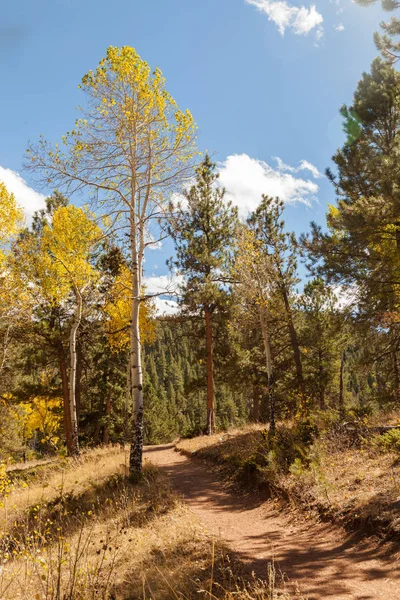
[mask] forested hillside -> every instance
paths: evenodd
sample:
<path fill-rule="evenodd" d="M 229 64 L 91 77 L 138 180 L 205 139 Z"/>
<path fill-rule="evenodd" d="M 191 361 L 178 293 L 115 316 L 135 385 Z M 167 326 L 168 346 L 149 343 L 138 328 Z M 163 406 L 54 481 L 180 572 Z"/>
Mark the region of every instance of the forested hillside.
<path fill-rule="evenodd" d="M 325 415 L 328 422 L 352 421 L 397 407 L 400 390 L 398 309 L 399 230 L 397 169 L 400 114 L 400 82 L 398 72 L 387 61 L 377 58 L 358 84 L 352 106 L 340 109 L 348 139 L 333 158 L 337 172 L 327 172 L 337 192 L 338 204 L 329 208 L 326 228 L 311 223 L 311 233 L 298 238 L 284 225 L 285 207 L 279 199 L 263 196 L 257 209 L 243 222 L 218 183 L 218 173 L 208 154 L 193 168 L 197 181 L 182 190 L 183 201 L 175 203 L 166 197 L 165 216 L 154 215 L 160 237 L 171 236 L 177 250 L 169 265 L 183 279 L 177 292 L 180 310 L 174 317 L 157 315 L 152 294 L 147 294 L 145 285 L 132 294 L 132 274 L 137 274 L 135 258 L 113 225 L 114 213 L 120 221 L 125 210 L 114 202 L 108 214 L 74 206 L 63 192 L 54 191 L 28 227 L 22 223 L 22 213 L 13 196 L 2 183 L 1 391 L 2 399 L 1 456 L 32 457 L 64 450 L 73 455 L 83 446 L 132 441 L 132 418 L 147 445 L 254 422 L 268 423 L 273 437 L 277 420 L 294 419 L 313 430 L 313 420 Z M 110 107 L 117 101 L 107 96 L 116 84 L 115 72 L 134 80 L 137 56 L 132 49 L 110 49 L 96 77 L 105 79 L 103 94 Z M 47 164 L 57 181 L 63 161 L 71 160 L 41 145 L 30 160 L 36 170 Z M 187 135 L 187 143 L 192 144 L 191 118 L 180 112 L 176 135 Z M 137 215 L 139 253 L 143 256 L 147 243 L 141 237 L 142 224 L 153 218 L 144 212 Z M 75 161 L 83 160 L 80 136 L 90 134 L 77 132 L 71 151 Z M 144 402 L 139 421 L 131 400 L 139 393 Z M 90 77 L 83 82 L 97 98 L 98 88 Z M 157 98 L 161 74 L 152 83 Z M 98 160 L 89 153 L 86 160 Z"/>

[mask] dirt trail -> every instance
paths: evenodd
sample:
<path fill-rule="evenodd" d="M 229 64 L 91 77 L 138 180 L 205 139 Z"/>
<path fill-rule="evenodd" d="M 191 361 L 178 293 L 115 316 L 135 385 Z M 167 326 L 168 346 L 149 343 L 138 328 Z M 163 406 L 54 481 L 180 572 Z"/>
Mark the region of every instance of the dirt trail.
<path fill-rule="evenodd" d="M 145 457 L 165 470 L 171 478 L 174 486 L 185 498 L 186 502 L 199 517 L 209 532 L 224 539 L 244 562 L 261 577 L 266 575 L 268 562 L 274 560 L 276 568 L 285 574 L 285 579 L 291 584 L 296 582 L 301 592 L 310 600 L 341 600 L 346 599 L 369 600 L 400 600 L 400 557 L 389 554 L 387 548 L 381 548 L 369 541 L 360 541 L 354 536 L 346 535 L 340 528 L 330 525 L 294 521 L 290 516 L 286 517 L 275 509 L 273 503 L 251 495 L 240 495 L 228 491 L 210 468 L 196 460 L 191 460 L 176 452 L 173 445 L 146 447 Z"/>

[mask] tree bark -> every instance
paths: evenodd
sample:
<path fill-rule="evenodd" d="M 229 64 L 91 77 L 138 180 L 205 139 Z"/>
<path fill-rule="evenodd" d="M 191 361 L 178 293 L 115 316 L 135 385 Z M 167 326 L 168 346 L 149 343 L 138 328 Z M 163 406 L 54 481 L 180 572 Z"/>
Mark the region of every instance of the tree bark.
<path fill-rule="evenodd" d="M 213 345 L 212 322 L 212 317 L 209 305 L 205 305 L 206 340 L 207 362 L 206 366 L 207 372 L 207 435 L 212 435 L 215 423 L 215 399 L 214 386 L 213 363 Z"/>
<path fill-rule="evenodd" d="M 77 354 L 76 377 L 76 384 L 75 395 L 76 403 L 77 421 L 79 422 L 80 413 L 81 409 L 81 382 L 83 366 L 82 359 L 82 348 L 80 342 L 77 345 Z"/>
<path fill-rule="evenodd" d="M 269 405 L 269 417 L 270 421 L 269 430 L 269 436 L 271 437 L 275 436 L 276 430 L 276 411 L 275 400 L 274 379 L 272 359 L 268 327 L 268 323 L 265 306 L 261 303 L 260 316 L 260 322 L 264 346 L 266 361 Z"/>
<path fill-rule="evenodd" d="M 142 468 L 143 442 L 143 382 L 141 352 L 140 331 L 139 324 L 140 302 L 141 274 L 142 262 L 136 246 L 136 222 L 134 214 L 132 212 L 131 217 L 132 222 L 131 245 L 132 269 L 132 293 L 130 339 L 131 394 L 133 402 L 132 437 L 130 452 L 130 476 L 135 477 L 141 476 Z"/>
<path fill-rule="evenodd" d="M 78 421 L 77 417 L 76 396 L 76 383 L 77 361 L 77 350 L 76 346 L 77 332 L 78 331 L 82 316 L 82 296 L 79 290 L 75 290 L 77 303 L 74 319 L 70 334 L 70 396 L 69 401 L 70 407 L 71 429 L 71 455 L 75 456 L 79 454 Z"/>
<path fill-rule="evenodd" d="M 111 393 L 109 392 L 107 396 L 106 401 L 105 414 L 106 420 L 103 431 L 103 444 L 108 445 L 109 443 L 109 425 L 108 421 L 111 414 Z"/>
<path fill-rule="evenodd" d="M 319 402 L 320 408 L 321 410 L 325 410 L 326 406 L 325 405 L 325 388 L 323 380 L 324 371 L 321 350 L 319 350 L 318 353 L 318 367 L 319 385 L 318 383 L 319 391 Z"/>
<path fill-rule="evenodd" d="M 397 254 L 400 255 L 400 221 L 396 221 L 395 224 L 395 232 L 396 246 Z"/>
<path fill-rule="evenodd" d="M 396 401 L 399 397 L 400 391 L 400 380 L 398 363 L 397 358 L 397 351 L 393 349 L 392 355 L 393 363 L 394 379 L 395 391 L 395 395 Z"/>
<path fill-rule="evenodd" d="M 283 284 L 281 288 L 286 312 L 290 338 L 294 356 L 296 371 L 296 375 L 299 391 L 302 397 L 301 401 L 302 409 L 305 410 L 305 389 L 301 357 L 297 334 L 293 321 L 292 311 L 290 305 L 288 295 L 285 287 Z"/>
<path fill-rule="evenodd" d="M 344 396 L 344 374 L 345 356 L 345 352 L 343 352 L 341 356 L 340 371 L 340 376 L 339 399 L 339 417 L 341 421 L 343 421 L 345 417 Z"/>
<path fill-rule="evenodd" d="M 123 425 L 124 444 L 128 444 L 130 439 L 129 409 L 131 405 L 131 376 L 130 355 L 130 351 L 128 351 L 127 361 L 126 378 L 126 391 L 125 395 L 124 416 L 124 427 Z"/>
<path fill-rule="evenodd" d="M 69 395 L 67 368 L 64 350 L 61 340 L 57 346 L 61 379 L 62 384 L 64 428 L 65 433 L 67 450 L 68 455 L 72 455 L 72 434 L 71 419 Z"/>

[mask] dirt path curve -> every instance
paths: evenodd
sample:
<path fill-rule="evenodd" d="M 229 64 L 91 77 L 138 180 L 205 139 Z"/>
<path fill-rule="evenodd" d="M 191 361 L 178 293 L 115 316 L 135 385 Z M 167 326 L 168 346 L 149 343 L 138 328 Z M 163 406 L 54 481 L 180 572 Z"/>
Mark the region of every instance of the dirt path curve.
<path fill-rule="evenodd" d="M 244 562 L 261 577 L 266 575 L 268 562 L 275 561 L 275 567 L 282 572 L 289 583 L 297 583 L 300 590 L 309 600 L 342 600 L 346 599 L 369 600 L 400 600 L 400 556 L 388 556 L 387 549 L 380 548 L 370 542 L 361 542 L 354 537 L 346 535 L 336 526 L 295 521 L 274 509 L 273 503 L 251 495 L 236 494 L 227 490 L 212 470 L 198 461 L 189 459 L 175 451 L 173 445 L 146 447 L 145 458 L 164 469 L 170 477 L 176 490 L 182 494 L 190 508 L 198 515 L 209 532 L 224 539 Z"/>

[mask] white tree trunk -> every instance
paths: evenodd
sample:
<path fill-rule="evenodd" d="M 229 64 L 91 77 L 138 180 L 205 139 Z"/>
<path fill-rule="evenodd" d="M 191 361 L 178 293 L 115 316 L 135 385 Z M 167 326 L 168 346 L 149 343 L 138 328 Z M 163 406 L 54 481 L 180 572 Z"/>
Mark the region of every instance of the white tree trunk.
<path fill-rule="evenodd" d="M 71 430 L 71 451 L 72 455 L 79 455 L 79 451 L 78 425 L 76 403 L 76 382 L 77 360 L 77 352 L 76 345 L 77 333 L 82 317 L 82 296 L 80 291 L 76 290 L 76 299 L 77 303 L 73 323 L 70 334 L 70 408 Z"/>
<path fill-rule="evenodd" d="M 131 316 L 130 341 L 131 394 L 133 405 L 132 437 L 130 453 L 130 473 L 133 477 L 140 475 L 142 468 L 143 440 L 143 382 L 141 350 L 139 319 L 140 309 L 141 278 L 142 266 L 142 258 L 140 253 L 137 248 L 136 231 L 135 226 L 131 235 L 132 280 L 132 295 Z"/>
<path fill-rule="evenodd" d="M 125 400 L 124 415 L 124 444 L 128 444 L 131 437 L 130 433 L 129 412 L 131 404 L 131 375 L 130 352 L 129 348 L 127 357 L 126 380 Z"/>

